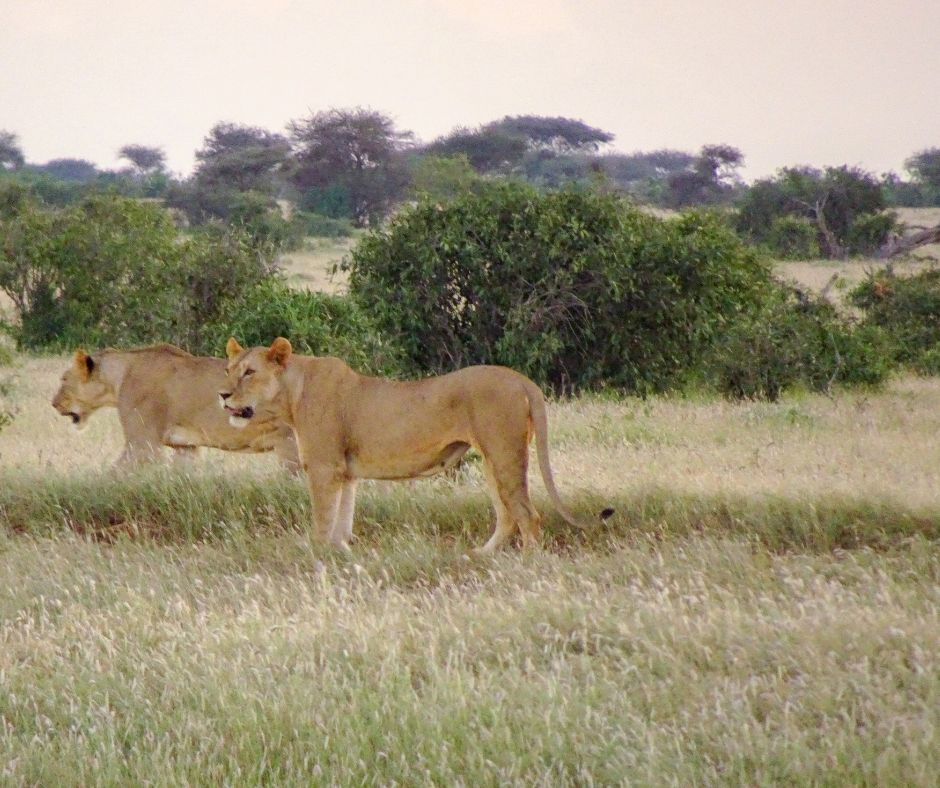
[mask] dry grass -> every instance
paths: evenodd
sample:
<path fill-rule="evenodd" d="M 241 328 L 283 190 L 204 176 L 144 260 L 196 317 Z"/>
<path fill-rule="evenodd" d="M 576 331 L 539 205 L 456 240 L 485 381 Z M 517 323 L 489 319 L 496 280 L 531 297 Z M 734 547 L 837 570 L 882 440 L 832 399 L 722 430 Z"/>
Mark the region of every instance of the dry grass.
<path fill-rule="evenodd" d="M 347 277 L 341 270 L 334 273 L 332 269 L 351 251 L 358 239 L 358 234 L 348 238 L 331 239 L 325 238 L 310 238 L 306 240 L 304 248 L 281 256 L 278 262 L 291 284 L 298 288 L 330 293 L 341 293 L 346 291 Z"/>
<path fill-rule="evenodd" d="M 840 261 L 831 260 L 785 261 L 778 262 L 775 267 L 780 275 L 818 292 L 828 285 L 830 295 L 837 303 L 845 293 L 860 282 L 872 271 L 876 271 L 885 267 L 887 261 L 874 258 L 854 258 Z M 940 261 L 940 245 L 928 245 L 914 251 L 913 256 L 894 259 L 893 265 L 896 272 L 902 275 L 919 271 Z M 940 225 L 940 208 L 898 208 L 897 212 L 901 221 L 912 226 L 923 227 Z M 830 283 L 834 276 L 836 281 Z"/>
<path fill-rule="evenodd" d="M 901 378 L 883 391 L 790 396 L 778 403 L 728 403 L 711 399 L 580 399 L 550 405 L 553 464 L 563 495 L 583 517 L 610 501 L 619 511 L 605 526 L 577 535 L 549 517 L 546 551 L 532 556 L 509 550 L 489 561 L 466 560 L 466 548 L 484 541 L 490 516 L 478 465 L 471 462 L 453 479 L 364 485 L 353 555 L 337 555 L 306 541 L 306 489 L 278 472 L 272 458 L 213 453 L 185 476 L 161 471 L 120 478 L 107 469 L 122 445 L 115 412 L 99 413 L 79 436 L 48 404 L 67 358 L 26 358 L 12 371 L 0 367 L 2 407 L 15 411 L 15 421 L 0 432 L 0 783 L 13 785 L 164 784 L 381 784 L 385 785 L 802 784 L 935 785 L 940 768 L 940 450 L 940 379 Z M 544 512 L 540 481 L 532 482 Z"/>
<path fill-rule="evenodd" d="M 553 463 L 566 489 L 604 496 L 620 495 L 659 486 L 684 494 L 775 495 L 811 498 L 830 494 L 851 496 L 860 492 L 879 500 L 902 499 L 908 504 L 940 510 L 940 444 L 924 437 L 940 432 L 940 380 L 905 378 L 894 381 L 885 393 L 844 392 L 832 399 L 819 395 L 794 395 L 776 403 L 729 403 L 721 400 L 669 398 L 608 400 L 585 398 L 550 405 Z M 48 405 L 68 358 L 27 359 L 15 372 L 16 387 L 9 400 L 18 414 L 12 425 L 0 433 L 0 471 L 67 473 L 105 468 L 120 452 L 122 441 L 115 410 L 102 410 L 80 434 Z M 207 465 L 223 472 L 275 469 L 275 459 L 205 450 Z"/>

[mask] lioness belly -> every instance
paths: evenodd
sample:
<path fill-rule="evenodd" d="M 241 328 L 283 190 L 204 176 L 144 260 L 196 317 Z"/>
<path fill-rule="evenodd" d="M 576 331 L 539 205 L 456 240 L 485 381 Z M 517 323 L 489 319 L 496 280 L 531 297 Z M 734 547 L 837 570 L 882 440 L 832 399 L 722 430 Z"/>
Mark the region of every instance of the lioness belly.
<path fill-rule="evenodd" d="M 347 458 L 348 473 L 355 478 L 394 480 L 433 476 L 454 466 L 470 448 L 470 444 L 463 442 L 454 442 L 436 451 L 414 453 L 402 456 L 381 457 L 352 453 Z"/>

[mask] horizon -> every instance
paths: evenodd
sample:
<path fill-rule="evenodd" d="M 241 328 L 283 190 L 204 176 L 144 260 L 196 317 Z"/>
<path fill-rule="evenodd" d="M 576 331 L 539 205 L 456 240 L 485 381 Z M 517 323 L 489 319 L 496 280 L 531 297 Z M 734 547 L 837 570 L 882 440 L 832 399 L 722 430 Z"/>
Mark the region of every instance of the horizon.
<path fill-rule="evenodd" d="M 934 32 L 940 28 L 940 4 L 914 0 L 897 3 L 795 0 L 784 8 L 758 8 L 744 0 L 717 0 L 706 7 L 681 0 L 656 4 L 597 0 L 576 4 L 562 0 L 518 0 L 507 8 L 497 0 L 401 0 L 393 9 L 372 0 L 344 9 L 314 0 L 275 0 L 261 8 L 246 0 L 207 0 L 195 4 L 169 0 L 157 7 L 135 0 L 103 13 L 93 0 L 41 0 L 8 9 L 0 40 L 0 128 L 15 133 L 28 163 L 39 164 L 58 158 L 86 159 L 105 171 L 118 168 L 117 150 L 126 143 L 162 147 L 171 173 L 188 177 L 203 139 L 215 123 L 227 121 L 283 132 L 288 121 L 334 107 L 366 106 L 391 116 L 397 125 L 426 143 L 460 126 L 475 127 L 511 114 L 573 117 L 616 135 L 611 150 L 626 154 L 669 148 L 695 153 L 705 144 L 725 143 L 740 148 L 745 158 L 740 174 L 749 182 L 790 166 L 856 166 L 874 174 L 903 173 L 903 161 L 919 150 L 940 145 L 940 103 L 930 100 L 932 78 L 940 67 Z"/>

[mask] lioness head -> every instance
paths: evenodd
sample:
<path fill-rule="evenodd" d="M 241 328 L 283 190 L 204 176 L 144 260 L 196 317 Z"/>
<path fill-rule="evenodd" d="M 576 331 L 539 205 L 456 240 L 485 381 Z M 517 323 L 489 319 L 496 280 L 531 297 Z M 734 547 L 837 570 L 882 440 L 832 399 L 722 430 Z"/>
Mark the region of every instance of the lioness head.
<path fill-rule="evenodd" d="M 88 417 L 101 407 L 116 405 L 116 396 L 112 386 L 105 381 L 100 374 L 96 361 L 82 349 L 75 352 L 73 364 L 62 376 L 60 386 L 53 398 L 51 404 L 61 415 L 69 417 L 77 429 L 83 429 L 87 424 Z"/>
<path fill-rule="evenodd" d="M 292 347 L 287 339 L 278 337 L 269 348 L 259 347 L 245 350 L 234 338 L 229 338 L 226 348 L 228 359 L 226 389 L 219 392 L 221 406 L 229 414 L 229 423 L 235 427 L 245 427 L 250 419 L 260 412 L 266 415 L 279 415 L 278 411 L 283 407 L 281 376 L 292 353 Z"/>

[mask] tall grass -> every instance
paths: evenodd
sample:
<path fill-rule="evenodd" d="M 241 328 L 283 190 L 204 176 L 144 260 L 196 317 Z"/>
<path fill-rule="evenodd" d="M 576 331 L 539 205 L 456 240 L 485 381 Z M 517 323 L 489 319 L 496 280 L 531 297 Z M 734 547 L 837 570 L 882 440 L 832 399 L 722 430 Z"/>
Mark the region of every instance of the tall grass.
<path fill-rule="evenodd" d="M 773 554 L 745 540 L 702 537 L 618 542 L 575 556 L 506 554 L 479 564 L 430 548 L 424 536 L 397 534 L 369 568 L 339 558 L 315 559 L 302 539 L 291 533 L 172 546 L 124 540 L 106 549 L 82 539 L 7 538 L 0 567 L 0 676 L 0 757 L 6 781 L 17 784 L 236 783 L 319 784 L 678 784 L 717 783 L 933 784 L 940 765 L 936 734 L 940 721 L 940 559 L 934 545 L 919 538 L 886 553 L 859 550 L 835 555 Z M 409 562 L 423 565 L 436 583 L 399 582 L 393 570 Z"/>
<path fill-rule="evenodd" d="M 481 785 L 720 784 L 935 785 L 940 769 L 940 491 L 940 383 L 907 378 L 881 392 L 789 397 L 775 404 L 686 399 L 579 400 L 551 405 L 552 459 L 563 497 L 585 519 L 612 505 L 615 517 L 581 533 L 552 515 L 533 473 L 536 503 L 546 516 L 545 550 L 531 555 L 510 549 L 487 561 L 466 556 L 488 536 L 492 518 L 477 462 L 448 479 L 362 485 L 353 553 L 339 554 L 309 543 L 307 490 L 265 458 L 213 454 L 183 474 L 164 467 L 120 476 L 106 466 L 121 448 L 114 414 L 95 416 L 86 436 L 76 437 L 47 404 L 66 359 L 27 360 L 15 370 L 14 421 L 0 435 L 0 785 L 232 784 Z"/>

